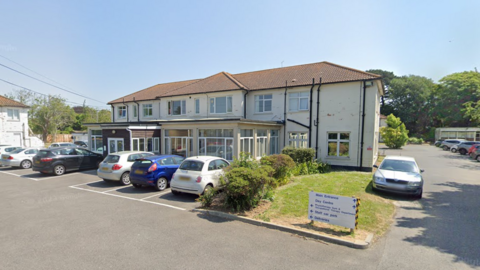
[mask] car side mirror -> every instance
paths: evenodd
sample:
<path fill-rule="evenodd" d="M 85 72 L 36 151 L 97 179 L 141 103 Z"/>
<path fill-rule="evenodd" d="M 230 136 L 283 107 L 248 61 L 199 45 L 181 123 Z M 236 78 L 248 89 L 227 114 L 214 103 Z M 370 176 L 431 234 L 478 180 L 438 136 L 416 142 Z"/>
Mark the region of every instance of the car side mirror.
<path fill-rule="evenodd" d="M 373 165 L 374 168 L 378 168 L 378 166 L 377 165 Z"/>
<path fill-rule="evenodd" d="M 421 169 L 420 172 L 422 173 L 426 170 L 423 169 Z"/>

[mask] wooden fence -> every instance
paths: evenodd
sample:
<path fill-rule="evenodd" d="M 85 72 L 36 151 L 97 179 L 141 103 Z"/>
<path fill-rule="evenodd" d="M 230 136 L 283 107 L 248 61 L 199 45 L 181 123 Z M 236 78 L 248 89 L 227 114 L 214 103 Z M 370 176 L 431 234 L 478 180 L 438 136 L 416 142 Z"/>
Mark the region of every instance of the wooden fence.
<path fill-rule="evenodd" d="M 72 135 L 70 134 L 57 134 L 55 138 L 55 140 L 52 140 L 53 135 L 48 135 L 47 138 L 47 143 L 60 142 L 72 142 Z"/>

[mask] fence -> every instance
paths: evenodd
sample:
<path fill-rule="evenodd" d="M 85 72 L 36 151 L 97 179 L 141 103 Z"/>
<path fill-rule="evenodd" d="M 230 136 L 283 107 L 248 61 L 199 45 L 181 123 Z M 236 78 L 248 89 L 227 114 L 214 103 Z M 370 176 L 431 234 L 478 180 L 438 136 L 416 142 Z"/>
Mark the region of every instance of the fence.
<path fill-rule="evenodd" d="M 60 142 L 72 142 L 72 135 L 70 134 L 58 134 L 55 136 L 55 140 L 52 140 L 53 135 L 48 135 L 47 138 L 47 143 Z"/>

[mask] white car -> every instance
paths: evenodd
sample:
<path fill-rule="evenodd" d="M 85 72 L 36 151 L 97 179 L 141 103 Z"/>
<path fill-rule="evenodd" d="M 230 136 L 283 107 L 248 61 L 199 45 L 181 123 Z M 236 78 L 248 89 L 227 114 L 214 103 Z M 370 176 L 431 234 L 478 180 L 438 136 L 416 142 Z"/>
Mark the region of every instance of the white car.
<path fill-rule="evenodd" d="M 32 167 L 32 158 L 37 154 L 39 149 L 35 148 L 19 148 L 17 149 L 12 151 L 1 155 L 0 164 L 4 166 L 20 167 L 24 169 L 28 169 Z"/>
<path fill-rule="evenodd" d="M 210 156 L 197 156 L 185 159 L 172 177 L 170 184 L 171 192 L 175 195 L 182 193 L 187 193 L 201 195 L 207 190 L 213 187 L 217 187 L 220 183 L 220 178 L 224 173 L 223 168 L 229 166 L 229 162 L 222 158 Z"/>
<path fill-rule="evenodd" d="M 132 164 L 138 159 L 154 155 L 155 154 L 150 152 L 130 151 L 123 151 L 110 154 L 101 162 L 97 171 L 97 175 L 105 181 L 119 181 L 123 185 L 127 185 L 131 184 L 129 175 Z"/>
<path fill-rule="evenodd" d="M 419 169 L 414 157 L 398 156 L 386 156 L 379 166 L 373 165 L 377 169 L 373 176 L 372 182 L 374 190 L 378 190 L 401 194 L 408 195 L 412 195 L 420 199 L 422 198 L 424 180 L 421 174 L 424 171 Z"/>

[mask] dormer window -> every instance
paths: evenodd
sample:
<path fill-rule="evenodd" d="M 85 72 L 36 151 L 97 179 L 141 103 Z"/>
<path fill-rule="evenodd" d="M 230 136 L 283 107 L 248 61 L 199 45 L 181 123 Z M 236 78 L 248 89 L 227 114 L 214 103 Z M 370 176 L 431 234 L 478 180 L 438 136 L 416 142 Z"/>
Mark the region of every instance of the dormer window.
<path fill-rule="evenodd" d="M 126 106 L 119 106 L 118 109 L 118 117 L 121 118 L 126 118 L 127 110 Z"/>

